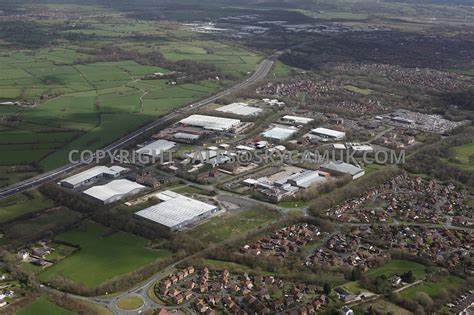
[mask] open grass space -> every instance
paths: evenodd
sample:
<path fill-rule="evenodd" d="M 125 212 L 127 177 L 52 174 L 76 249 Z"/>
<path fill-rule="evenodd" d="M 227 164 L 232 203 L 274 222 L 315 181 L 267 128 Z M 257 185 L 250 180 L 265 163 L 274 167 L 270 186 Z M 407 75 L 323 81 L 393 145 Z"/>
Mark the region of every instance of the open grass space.
<path fill-rule="evenodd" d="M 23 100 L 34 106 L 23 108 L 13 105 L 0 106 L 0 118 L 7 114 L 10 119 L 0 121 L 0 187 L 9 185 L 37 174 L 42 171 L 56 168 L 68 162 L 68 152 L 72 149 L 98 149 L 152 120 L 164 115 L 173 110 L 201 99 L 225 87 L 231 81 L 214 78 L 174 85 L 168 84 L 168 79 L 144 80 L 145 76 L 158 72 L 165 73 L 173 70 L 155 63 L 151 65 L 141 59 L 130 57 L 117 60 L 96 60 L 97 55 L 91 52 L 99 47 L 115 47 L 131 53 L 161 53 L 170 61 L 188 60 L 215 65 L 221 71 L 237 81 L 255 69 L 262 56 L 241 47 L 209 39 L 205 36 L 174 26 L 170 26 L 152 21 L 142 21 L 100 8 L 92 12 L 89 7 L 61 5 L 50 9 L 84 11 L 83 24 L 71 29 L 62 27 L 69 20 L 61 19 L 38 21 L 39 32 L 44 29 L 56 29 L 64 36 L 75 36 L 88 38 L 83 40 L 63 41 L 55 47 L 14 49 L 10 47 L 3 49 L 0 42 L 0 100 L 9 101 Z M 7 171 L 1 168 L 34 165 L 32 172 L 19 172 L 14 176 L 7 176 Z M 95 18 L 95 12 L 100 12 L 109 18 L 105 20 Z M 129 40 L 130 35 L 143 36 L 143 40 Z M 145 39 L 149 36 L 153 37 L 152 41 Z"/>
<path fill-rule="evenodd" d="M 188 232 L 188 235 L 203 242 L 210 243 L 219 243 L 234 237 L 239 237 L 243 236 L 248 232 L 260 226 L 280 218 L 280 214 L 276 211 L 261 207 L 234 213 L 229 213 L 222 216 L 212 218 L 208 221 L 194 228 Z"/>
<path fill-rule="evenodd" d="M 136 310 L 143 306 L 144 302 L 142 299 L 134 296 L 129 296 L 131 297 L 127 297 L 120 299 L 117 303 L 118 307 L 123 310 L 126 310 L 131 311 Z"/>
<path fill-rule="evenodd" d="M 57 237 L 58 240 L 80 246 L 80 249 L 70 256 L 64 259 L 44 272 L 40 274 L 40 279 L 46 281 L 55 275 L 60 274 L 65 277 L 78 283 L 82 283 L 88 287 L 95 287 L 115 277 L 132 271 L 156 260 L 170 255 L 170 251 L 162 249 L 157 251 L 146 249 L 147 242 L 146 240 L 124 232 L 117 232 L 110 235 L 103 235 L 107 232 L 105 228 L 95 223 L 90 222 L 77 229 L 65 233 Z"/>
<path fill-rule="evenodd" d="M 387 313 L 403 315 L 407 315 L 411 314 L 409 311 L 383 299 L 377 299 L 376 301 L 368 302 L 357 306 L 357 309 L 362 309 L 360 310 L 366 311 L 370 308 L 371 308 L 377 312 L 383 313 Z"/>
<path fill-rule="evenodd" d="M 470 171 L 474 171 L 474 143 L 470 143 L 464 145 L 455 147 L 452 149 L 453 153 L 452 156 L 454 159 L 454 161 L 449 160 L 449 164 L 462 170 Z"/>
<path fill-rule="evenodd" d="M 434 282 L 423 282 L 400 292 L 402 298 L 411 299 L 415 299 L 417 292 L 424 292 L 428 294 L 431 298 L 436 298 L 441 291 L 441 290 L 446 289 L 454 288 L 458 286 L 464 282 L 463 279 L 456 276 L 451 275 L 442 278 Z"/>
<path fill-rule="evenodd" d="M 23 220 L 19 220 L 5 225 L 3 228 L 5 235 L 5 240 L 13 244 L 16 243 L 21 244 L 22 241 L 26 242 L 34 239 L 41 235 L 47 234 L 48 231 L 66 227 L 79 221 L 82 218 L 80 214 L 66 208 L 61 207 L 59 208 L 55 208 L 42 212 Z"/>
<path fill-rule="evenodd" d="M 368 292 L 368 290 L 360 286 L 359 281 L 351 281 L 341 286 L 345 289 L 353 294 L 357 295 L 362 293 L 364 292 Z"/>
<path fill-rule="evenodd" d="M 50 208 L 54 206 L 53 202 L 46 198 L 40 193 L 37 191 L 30 191 L 17 195 L 13 196 L 0 200 L 0 223 L 5 222 L 26 214 L 36 212 Z"/>
<path fill-rule="evenodd" d="M 60 307 L 49 301 L 46 295 L 42 295 L 42 296 L 29 305 L 25 307 L 16 313 L 18 315 L 37 315 L 41 314 L 56 315 L 74 315 L 75 313 Z"/>
<path fill-rule="evenodd" d="M 400 260 L 394 259 L 382 266 L 369 270 L 366 274 L 369 276 L 375 277 L 383 275 L 390 277 L 396 274 L 399 275 L 409 271 L 412 271 L 417 280 L 422 279 L 426 274 L 426 266 L 415 262 L 404 260 Z"/>

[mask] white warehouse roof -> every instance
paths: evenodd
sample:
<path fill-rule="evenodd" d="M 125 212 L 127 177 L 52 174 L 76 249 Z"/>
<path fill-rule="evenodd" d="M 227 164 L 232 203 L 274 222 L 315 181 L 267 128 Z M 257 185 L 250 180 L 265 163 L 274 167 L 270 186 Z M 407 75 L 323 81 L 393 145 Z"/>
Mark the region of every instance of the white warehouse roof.
<path fill-rule="evenodd" d="M 180 123 L 187 125 L 204 128 L 205 129 L 219 131 L 225 131 L 230 129 L 240 124 L 240 120 L 236 119 L 232 119 L 219 117 L 202 115 L 195 114 L 181 120 Z"/>
<path fill-rule="evenodd" d="M 291 122 L 299 124 L 306 124 L 314 120 L 311 118 L 302 117 L 296 116 L 287 115 L 282 117 L 283 120 L 291 121 Z"/>
<path fill-rule="evenodd" d="M 247 116 L 258 115 L 262 110 L 262 109 L 255 107 L 248 106 L 248 104 L 244 103 L 233 103 L 228 105 L 227 105 L 217 108 L 216 110 L 221 112 L 230 113 L 243 116 Z"/>
<path fill-rule="evenodd" d="M 136 215 L 158 223 L 172 229 L 173 228 L 189 221 L 192 221 L 199 217 L 211 212 L 217 210 L 217 206 L 209 204 L 181 195 L 173 193 L 162 192 L 170 197 L 168 200 L 155 205 L 137 212 Z M 178 195 L 173 198 L 174 195 Z"/>
<path fill-rule="evenodd" d="M 155 141 L 135 151 L 139 154 L 141 154 L 151 156 L 157 156 L 164 152 L 165 152 L 173 148 L 176 144 L 175 142 L 160 139 L 160 140 Z"/>
<path fill-rule="evenodd" d="M 343 132 L 338 131 L 330 129 L 324 128 L 315 128 L 317 129 L 313 129 L 312 132 L 318 135 L 320 135 L 332 138 L 341 139 L 345 137 L 345 133 Z"/>
<path fill-rule="evenodd" d="M 67 184 L 74 187 L 90 180 L 97 177 L 104 176 L 116 177 L 128 169 L 118 166 L 113 166 L 109 167 L 103 166 L 96 166 L 77 174 L 60 181 L 61 184 Z"/>
<path fill-rule="evenodd" d="M 280 140 L 285 140 L 292 136 L 293 134 L 297 132 L 297 129 L 293 128 L 274 127 L 274 128 L 268 130 L 262 133 L 263 136 L 269 138 Z"/>
<path fill-rule="evenodd" d="M 113 201 L 118 200 L 127 195 L 134 194 L 146 188 L 146 187 L 137 183 L 130 181 L 126 179 L 118 179 L 110 182 L 104 185 L 95 186 L 88 189 L 83 192 L 85 194 L 96 199 L 101 201 L 105 203 L 110 200 Z"/>

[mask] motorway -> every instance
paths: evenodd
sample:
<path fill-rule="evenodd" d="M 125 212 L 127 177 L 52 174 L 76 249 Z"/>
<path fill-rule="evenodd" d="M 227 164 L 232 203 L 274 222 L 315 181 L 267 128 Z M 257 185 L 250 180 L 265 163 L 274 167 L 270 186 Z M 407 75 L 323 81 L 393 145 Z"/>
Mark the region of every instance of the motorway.
<path fill-rule="evenodd" d="M 214 102 L 219 99 L 238 91 L 246 88 L 252 85 L 258 81 L 265 78 L 272 68 L 276 59 L 286 51 L 280 51 L 263 60 L 257 67 L 252 76 L 241 82 L 229 88 L 207 98 L 177 110 L 154 121 L 127 135 L 102 149 L 104 151 L 114 151 L 130 144 L 135 140 L 155 129 L 166 127 L 183 114 L 189 112 Z M 15 184 L 8 187 L 0 191 L 0 199 L 15 195 L 31 189 L 36 188 L 43 184 L 87 165 L 84 163 L 72 163 Z"/>

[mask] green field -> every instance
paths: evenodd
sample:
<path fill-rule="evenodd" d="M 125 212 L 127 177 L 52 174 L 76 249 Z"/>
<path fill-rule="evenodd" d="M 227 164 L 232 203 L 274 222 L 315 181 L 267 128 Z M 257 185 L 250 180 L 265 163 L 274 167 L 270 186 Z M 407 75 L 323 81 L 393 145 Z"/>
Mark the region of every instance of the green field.
<path fill-rule="evenodd" d="M 248 232 L 265 224 L 280 218 L 280 214 L 278 212 L 261 207 L 237 213 L 228 213 L 221 217 L 215 217 L 187 232 L 190 237 L 194 238 L 207 243 L 219 243 L 234 237 L 239 237 L 243 236 Z"/>
<path fill-rule="evenodd" d="M 127 297 L 120 299 L 117 303 L 118 307 L 123 310 L 127 310 L 131 311 L 136 310 L 143 306 L 144 302 L 142 299 L 134 296 L 130 296 L 132 297 Z"/>
<path fill-rule="evenodd" d="M 29 192 L 13 196 L 0 200 L 0 223 L 8 221 L 25 214 L 35 212 L 53 207 L 54 203 L 48 199 L 47 199 L 37 191 Z"/>
<path fill-rule="evenodd" d="M 117 232 L 109 236 L 102 236 L 106 231 L 104 227 L 94 223 L 88 223 L 77 229 L 67 232 L 57 237 L 56 239 L 82 247 L 76 252 L 40 274 L 40 280 L 46 281 L 55 275 L 59 274 L 78 283 L 82 283 L 88 287 L 95 287 L 115 277 L 132 271 L 158 259 L 167 257 L 171 254 L 168 250 L 162 249 L 157 251 L 146 249 L 147 242 L 146 240 L 124 232 Z"/>
<path fill-rule="evenodd" d="M 474 171 L 474 143 L 471 143 L 460 146 L 454 147 L 452 156 L 455 160 L 455 162 L 451 162 L 451 161 L 448 162 L 449 164 L 458 168 L 462 170 L 470 171 Z"/>
<path fill-rule="evenodd" d="M 368 302 L 357 306 L 357 309 L 360 309 L 366 311 L 371 307 L 374 310 L 384 314 L 388 313 L 400 315 L 407 315 L 411 314 L 409 311 L 394 304 L 382 299 L 379 299 L 373 302 Z"/>
<path fill-rule="evenodd" d="M 36 105 L 30 108 L 22 108 L 12 105 L 0 106 L 0 117 L 7 116 L 9 120 L 0 120 L 0 186 L 6 186 L 47 170 L 53 169 L 68 162 L 68 152 L 72 149 L 98 149 L 148 122 L 173 110 L 206 97 L 227 86 L 233 80 L 240 80 L 253 70 L 262 57 L 242 47 L 207 39 L 207 37 L 187 30 L 182 27 L 168 26 L 152 21 L 141 21 L 101 8 L 91 11 L 91 7 L 59 5 L 49 8 L 84 13 L 83 24 L 73 29 L 63 29 L 70 21 L 63 19 L 36 21 L 39 31 L 55 29 L 63 36 L 84 36 L 79 40 L 62 40 L 60 45 L 33 49 L 29 48 L 18 49 L 0 44 L 0 100 L 26 100 Z M 189 60 L 214 65 L 228 77 L 223 80 L 212 78 L 175 85 L 168 85 L 168 80 L 143 80 L 143 76 L 157 72 L 165 73 L 174 69 L 166 69 L 155 62 L 151 65 L 139 58 L 125 57 L 121 60 L 95 61 L 96 55 L 93 51 L 102 47 L 114 47 L 130 53 L 161 53 L 169 61 Z M 32 166 L 30 171 L 12 171 L 18 166 Z M 146 37 L 142 40 L 129 40 L 130 35 Z M 97 18 L 95 12 L 102 12 L 108 19 Z"/>
<path fill-rule="evenodd" d="M 38 315 L 42 314 L 55 315 L 73 315 L 77 313 L 67 310 L 56 305 L 49 301 L 46 295 L 43 295 L 31 304 L 23 308 L 15 314 L 18 315 Z"/>
<path fill-rule="evenodd" d="M 394 259 L 382 266 L 369 270 L 366 274 L 369 276 L 375 277 L 383 275 L 390 277 L 394 275 L 400 275 L 411 270 L 418 281 L 426 275 L 426 266 L 415 262 L 404 260 L 400 260 Z"/>
<path fill-rule="evenodd" d="M 18 243 L 30 241 L 38 237 L 38 235 L 47 234 L 48 231 L 56 230 L 70 225 L 77 222 L 81 219 L 81 215 L 78 213 L 63 207 L 61 207 L 42 212 L 24 220 L 15 221 L 4 226 L 3 230 L 5 234 L 5 239 L 13 243 Z"/>
<path fill-rule="evenodd" d="M 401 297 L 408 299 L 415 299 L 417 292 L 424 292 L 428 294 L 431 298 L 436 298 L 439 293 L 444 289 L 449 289 L 454 288 L 458 286 L 465 281 L 461 278 L 449 275 L 435 282 L 422 282 L 422 283 L 409 288 L 405 290 L 401 291 Z"/>

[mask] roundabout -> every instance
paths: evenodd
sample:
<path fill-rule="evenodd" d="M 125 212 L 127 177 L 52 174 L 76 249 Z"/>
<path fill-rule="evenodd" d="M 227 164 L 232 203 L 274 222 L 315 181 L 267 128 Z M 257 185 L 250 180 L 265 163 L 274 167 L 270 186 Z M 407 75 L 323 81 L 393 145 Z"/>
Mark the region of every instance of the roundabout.
<path fill-rule="evenodd" d="M 138 296 L 129 296 L 122 298 L 117 301 L 117 306 L 120 310 L 127 311 L 134 311 L 138 310 L 144 306 L 144 302 L 142 298 L 137 295 Z"/>

